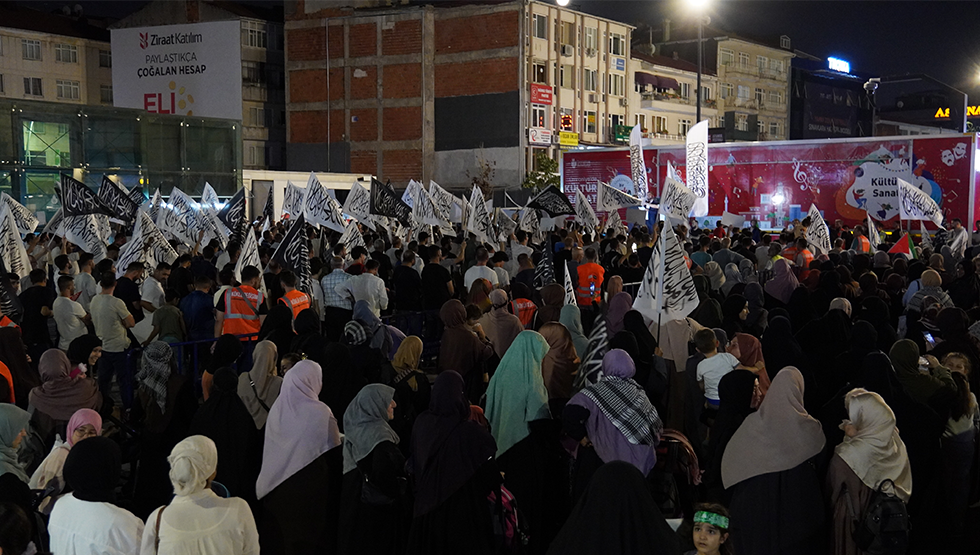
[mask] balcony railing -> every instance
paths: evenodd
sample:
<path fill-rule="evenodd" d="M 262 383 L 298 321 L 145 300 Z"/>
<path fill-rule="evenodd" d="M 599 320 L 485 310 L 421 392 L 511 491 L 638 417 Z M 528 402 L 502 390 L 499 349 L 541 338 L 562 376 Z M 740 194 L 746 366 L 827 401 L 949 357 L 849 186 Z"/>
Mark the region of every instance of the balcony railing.
<path fill-rule="evenodd" d="M 641 101 L 661 101 L 692 106 L 696 105 L 696 98 L 693 96 L 685 97 L 674 94 L 664 93 L 657 93 L 645 92 L 641 94 Z M 712 99 L 706 99 L 701 102 L 702 107 L 715 108 L 717 104 L 716 100 Z"/>
<path fill-rule="evenodd" d="M 786 81 L 786 72 L 767 68 L 761 68 L 746 64 L 741 64 L 737 62 L 729 62 L 720 64 L 729 72 L 737 73 L 778 81 Z"/>

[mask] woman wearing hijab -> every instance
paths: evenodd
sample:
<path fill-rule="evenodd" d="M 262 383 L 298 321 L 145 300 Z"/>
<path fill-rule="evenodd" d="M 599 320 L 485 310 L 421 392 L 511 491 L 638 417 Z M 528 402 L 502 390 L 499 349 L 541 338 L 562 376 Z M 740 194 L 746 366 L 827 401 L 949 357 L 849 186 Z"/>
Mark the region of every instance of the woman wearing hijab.
<path fill-rule="evenodd" d="M 81 440 L 101 435 L 102 429 L 102 418 L 96 411 L 89 409 L 79 409 L 69 419 L 66 431 L 66 441 L 57 440 L 51 451 L 32 475 L 29 484 L 32 490 L 47 490 L 50 486 L 55 488 L 50 492 L 51 498 L 45 500 L 38 509 L 45 514 L 49 514 L 53 503 L 52 499 L 64 490 L 63 468 L 65 461 L 72 447 Z"/>
<path fill-rule="evenodd" d="M 743 324 L 747 332 L 758 338 L 761 338 L 768 324 L 768 312 L 765 308 L 765 295 L 762 286 L 756 282 L 751 282 L 746 285 L 743 295 L 748 303 L 749 312 Z"/>
<path fill-rule="evenodd" d="M 217 473 L 218 450 L 213 440 L 201 435 L 193 435 L 177 444 L 167 459 L 170 466 L 169 477 L 173 486 L 174 498 L 166 505 L 155 510 L 148 518 L 141 544 L 141 552 L 165 555 L 175 555 L 188 553 L 246 555 L 259 554 L 259 538 L 255 522 L 248 504 L 239 497 L 221 498 L 212 491 L 210 486 Z"/>
<path fill-rule="evenodd" d="M 51 553 L 94 554 L 118 554 L 139 552 L 144 529 L 144 522 L 128 511 L 117 506 L 115 490 L 120 478 L 122 456 L 119 446 L 108 438 L 94 437 L 78 443 L 72 448 L 64 463 L 64 477 L 71 492 L 58 500 L 51 513 L 48 525 Z"/>
<path fill-rule="evenodd" d="M 928 406 L 942 416 L 947 417 L 955 399 L 956 387 L 948 368 L 942 366 L 934 356 L 928 354 L 924 356 L 928 364 L 928 371 L 924 373 L 919 368 L 920 351 L 914 341 L 903 339 L 895 343 L 891 349 L 889 355 L 897 377 L 905 391 L 914 401 Z"/>
<path fill-rule="evenodd" d="M 899 435 L 894 414 L 879 394 L 855 388 L 844 397 L 849 416 L 841 425 L 845 433 L 844 441 L 835 448 L 835 454 L 831 459 L 826 481 L 829 504 L 832 510 L 832 545 L 834 555 L 858 555 L 862 552 L 855 543 L 853 537 L 854 522 L 859 516 L 854 514 L 858 507 L 865 507 L 874 492 L 880 488 L 907 503 L 911 496 L 913 481 L 905 445 Z"/>
<path fill-rule="evenodd" d="M 363 378 L 368 383 L 389 383 L 394 376 L 394 371 L 386 355 L 378 348 L 372 346 L 372 336 L 368 327 L 357 320 L 352 320 L 344 326 L 342 341 L 350 353 L 351 372 L 355 375 Z M 334 365 L 332 361 L 323 356 L 311 359 L 325 367 Z"/>
<path fill-rule="evenodd" d="M 788 367 L 779 371 L 757 412 L 747 416 L 729 442 L 722 457 L 721 475 L 724 487 L 732 490 L 731 514 L 732 520 L 731 536 L 737 553 L 749 553 L 754 555 L 809 554 L 823 553 L 824 515 L 820 483 L 815 468 L 810 460 L 823 450 L 825 439 L 820 422 L 809 416 L 803 406 L 804 378 L 796 368 Z"/>
<path fill-rule="evenodd" d="M 376 349 L 388 360 L 392 350 L 393 340 L 388 326 L 383 323 L 380 318 L 374 315 L 366 301 L 361 300 L 356 302 L 353 309 L 353 319 L 363 325 L 370 339 L 369 344 L 371 348 Z"/>
<path fill-rule="evenodd" d="M 282 378 L 278 375 L 277 368 L 278 352 L 274 342 L 267 340 L 257 342 L 252 355 L 252 369 L 238 376 L 237 381 L 237 391 L 238 397 L 253 419 L 256 429 L 260 430 L 264 428 L 270 409 L 278 396 L 282 385 Z"/>
<path fill-rule="evenodd" d="M 745 322 L 748 316 L 748 302 L 744 296 L 740 295 L 730 295 L 722 305 L 723 319 L 721 328 L 724 329 L 729 338 L 734 338 L 736 333 L 745 332 Z"/>
<path fill-rule="evenodd" d="M 678 538 L 662 514 L 642 473 L 629 463 L 616 461 L 605 464 L 597 470 L 587 489 L 575 506 L 566 522 L 548 550 L 548 555 L 593 555 L 599 553 L 614 553 L 620 555 L 646 555 L 650 554 L 679 555 L 680 551 Z"/>
<path fill-rule="evenodd" d="M 573 493 L 584 491 L 596 468 L 601 464 L 619 460 L 632 464 L 646 476 L 656 463 L 656 448 L 663 430 L 663 422 L 642 388 L 632 378 L 635 372 L 634 363 L 627 353 L 620 349 L 611 349 L 602 360 L 603 375 L 597 383 L 588 386 L 571 399 L 562 414 L 564 429 L 567 435 L 579 443 L 571 454 L 576 457 Z"/>
<path fill-rule="evenodd" d="M 138 386 L 131 420 L 142 428 L 138 471 L 139 475 L 134 496 L 137 501 L 136 514 L 142 517 L 169 499 L 172 492 L 167 473 L 166 456 L 176 444 L 185 437 L 198 406 L 193 390 L 192 382 L 177 372 L 171 347 L 162 341 L 153 341 L 143 351 L 141 368 L 136 377 Z"/>
<path fill-rule="evenodd" d="M 308 308 L 301 311 L 296 317 L 294 324 L 295 334 L 290 344 L 288 352 L 302 353 L 315 360 L 319 355 L 319 350 L 322 349 L 325 342 L 320 330 L 320 319 L 313 309 Z"/>
<path fill-rule="evenodd" d="M 788 318 L 784 316 L 775 316 L 771 320 L 765 334 L 762 339 L 762 350 L 770 380 L 774 379 L 779 369 L 789 366 L 799 367 L 807 362 L 798 341 L 794 336 L 792 326 Z"/>
<path fill-rule="evenodd" d="M 969 333 L 970 318 L 966 311 L 959 307 L 943 308 L 939 313 L 936 320 L 942 341 L 931 350 L 930 354 L 941 360 L 951 353 L 960 353 L 966 357 L 971 369 L 980 369 L 980 343 L 974 336 Z M 980 391 L 980 371 L 975 370 L 969 373 L 971 391 Z"/>
<path fill-rule="evenodd" d="M 739 266 L 734 263 L 728 263 L 724 269 L 724 274 L 725 280 L 720 289 L 723 295 L 726 297 L 730 295 L 733 287 L 740 284 L 744 286 L 745 282 L 743 280 Z M 744 262 L 748 259 L 742 261 Z"/>
<path fill-rule="evenodd" d="M 478 307 L 484 313 L 490 310 L 492 304 L 489 297 L 490 293 L 493 289 L 492 283 L 484 278 L 477 278 L 472 284 L 469 292 L 467 304 L 472 304 Z"/>
<path fill-rule="evenodd" d="M 792 267 L 788 260 L 782 258 L 773 263 L 773 277 L 765 283 L 764 291 L 767 297 L 766 308 L 771 308 L 775 306 L 784 306 L 788 304 L 793 293 L 798 287 L 799 283 L 793 272 Z"/>
<path fill-rule="evenodd" d="M 7 368 L 11 376 L 13 384 L 13 392 L 17 405 L 26 410 L 30 391 L 42 383 L 39 374 L 30 363 L 22 337 L 20 327 L 0 327 L 0 360 Z"/>
<path fill-rule="evenodd" d="M 242 343 L 239 338 L 231 334 L 222 334 L 215 343 L 211 356 L 201 377 L 201 385 L 203 398 L 206 402 L 210 393 L 213 374 L 218 368 L 229 366 L 234 367 L 243 354 L 243 350 Z"/>
<path fill-rule="evenodd" d="M 757 375 L 747 370 L 734 370 L 724 376 L 719 383 L 720 404 L 710 431 L 708 445 L 705 455 L 705 471 L 701 480 L 706 489 L 709 501 L 721 503 L 727 506 L 731 501 L 730 492 L 726 492 L 721 479 L 722 457 L 729 442 L 746 417 L 754 411 L 752 406 L 757 386 Z"/>
<path fill-rule="evenodd" d="M 30 418 L 30 413 L 16 406 L 5 403 L 0 403 L 0 475 L 10 473 L 25 484 L 29 482 L 29 477 L 18 459 L 18 452 L 23 441 L 27 434 Z"/>
<path fill-rule="evenodd" d="M 804 326 L 820 316 L 816 311 L 812 305 L 810 292 L 804 287 L 798 287 L 790 296 L 790 300 L 786 307 L 793 325 L 794 330 L 801 330 Z"/>
<path fill-rule="evenodd" d="M 808 362 L 808 368 L 813 369 L 815 382 L 808 384 L 807 406 L 816 407 L 823 405 L 837 390 L 833 385 L 832 368 L 835 358 L 847 349 L 850 342 L 852 325 L 849 317 L 843 310 L 832 308 L 823 317 L 812 320 L 803 326 L 795 335 Z"/>
<path fill-rule="evenodd" d="M 738 266 L 741 277 L 740 281 L 747 285 L 751 283 L 758 283 L 758 276 L 753 259 L 747 258 L 739 262 Z"/>
<path fill-rule="evenodd" d="M 975 266 L 973 260 L 965 259 L 957 263 L 956 270 L 956 277 L 949 286 L 947 291 L 955 306 L 967 310 L 977 305 L 980 300 L 980 276 L 977 275 Z"/>
<path fill-rule="evenodd" d="M 570 334 L 576 351 L 577 356 L 581 359 L 585 355 L 588 350 L 589 341 L 585 335 L 581 317 L 581 312 L 578 306 L 574 305 L 566 305 L 562 307 L 559 322 L 566 327 Z"/>
<path fill-rule="evenodd" d="M 556 283 L 552 283 L 540 288 L 540 295 L 543 303 L 538 309 L 536 317 L 537 326 L 539 327 L 545 323 L 559 320 L 564 307 L 565 291 L 562 285 Z"/>
<path fill-rule="evenodd" d="M 419 368 L 420 360 L 423 349 L 423 341 L 415 335 L 407 337 L 403 340 L 395 354 L 392 364 L 396 374 L 391 384 L 395 389 L 394 399 L 396 403 L 394 417 L 388 424 L 402 440 L 398 444 L 403 454 L 408 455 L 411 443 L 412 428 L 418 415 L 427 410 L 430 402 L 431 387 L 427 377 Z"/>
<path fill-rule="evenodd" d="M 611 298 L 608 309 L 605 316 L 606 322 L 607 333 L 610 337 L 623 330 L 624 326 L 623 319 L 626 313 L 632 309 L 632 298 L 630 294 L 625 292 L 620 292 Z"/>
<path fill-rule="evenodd" d="M 43 380 L 41 385 L 31 390 L 29 397 L 30 405 L 35 409 L 31 419 L 35 428 L 47 444 L 52 444 L 48 439 L 55 433 L 64 434 L 64 426 L 76 411 L 85 408 L 99 410 L 102 406 L 102 396 L 98 389 L 98 385 L 94 377 L 86 377 L 70 378 L 71 364 L 65 352 L 58 349 L 49 349 L 41 356 L 38 367 Z"/>
<path fill-rule="evenodd" d="M 322 383 L 321 367 L 310 360 L 299 361 L 285 376 L 280 394 L 272 407 L 266 425 L 262 466 L 256 485 L 256 493 L 264 508 L 260 535 L 263 552 L 289 554 L 333 553 L 336 539 L 340 481 L 335 477 L 339 470 L 341 450 L 335 449 L 341 445 L 340 433 L 333 412 L 318 399 Z"/>
<path fill-rule="evenodd" d="M 342 433 L 344 429 L 342 418 L 343 413 L 360 390 L 370 382 L 365 376 L 363 365 L 356 364 L 349 347 L 341 343 L 330 343 L 324 349 L 321 362 L 314 360 L 322 369 L 322 383 L 318 399 L 341 415 L 337 422 Z M 360 328 L 360 324 L 356 323 L 353 325 Z"/>
<path fill-rule="evenodd" d="M 242 498 L 251 503 L 255 502 L 255 481 L 261 466 L 262 436 L 249 410 L 238 396 L 239 378 L 230 367 L 224 367 L 215 372 L 210 398 L 198 410 L 191 424 L 189 433 L 208 437 L 214 442 L 219 456 L 223 462 L 215 480 L 227 488 L 231 495 Z"/>
<path fill-rule="evenodd" d="M 472 404 L 476 404 L 482 395 L 485 364 L 495 353 L 492 343 L 480 339 L 466 327 L 466 309 L 460 301 L 454 299 L 446 302 L 440 310 L 439 316 L 445 327 L 441 342 L 437 368 L 439 372 L 450 370 L 458 372 L 466 383 L 467 396 Z"/>
<path fill-rule="evenodd" d="M 525 330 L 518 337 L 502 359 L 488 386 L 486 412 L 497 446 L 497 458 L 508 488 L 520 502 L 531 529 L 536 530 L 528 547 L 530 553 L 542 553 L 564 520 L 567 483 L 562 477 L 562 470 L 567 460 L 559 444 L 560 422 L 552 420 L 548 405 L 548 394 L 542 376 L 541 366 L 549 348 L 548 343 L 540 333 Z"/>
<path fill-rule="evenodd" d="M 636 353 L 631 352 L 629 348 L 624 348 L 634 361 L 636 368 L 636 374 L 634 378 L 645 390 L 649 398 L 660 413 L 665 413 L 666 407 L 666 394 L 669 386 L 668 381 L 667 366 L 656 338 L 652 334 L 641 313 L 635 310 L 630 310 L 624 317 L 624 331 L 631 333 L 636 344 Z M 610 343 L 610 348 L 622 348 L 614 335 Z"/>
<path fill-rule="evenodd" d="M 545 386 L 548 392 L 549 404 L 552 414 L 559 414 L 573 394 L 573 387 L 574 377 L 577 372 L 580 359 L 577 355 L 571 335 L 566 327 L 558 322 L 550 322 L 543 325 L 538 332 L 548 341 L 549 350 L 542 363 L 542 375 Z"/>
<path fill-rule="evenodd" d="M 857 319 L 869 322 L 874 328 L 877 335 L 876 345 L 879 350 L 887 353 L 898 339 L 897 333 L 890 321 L 889 307 L 882 299 L 873 297 L 863 300 L 857 313 Z"/>
<path fill-rule="evenodd" d="M 429 409 L 418 417 L 413 431 L 412 452 L 408 465 L 414 475 L 415 491 L 414 516 L 408 542 L 408 553 L 412 555 L 452 555 L 460 553 L 491 555 L 494 542 L 492 517 L 487 498 L 489 493 L 496 490 L 502 480 L 494 458 L 496 446 L 491 434 L 478 423 L 470 420 L 470 406 L 465 394 L 463 377 L 453 371 L 445 371 L 438 376 L 433 386 Z"/>
<path fill-rule="evenodd" d="M 690 316 L 694 320 L 704 327 L 720 327 L 723 318 L 720 302 L 710 296 L 710 281 L 705 275 L 696 275 L 692 277 L 700 303 Z"/>
<path fill-rule="evenodd" d="M 263 322 L 258 335 L 258 341 L 268 340 L 274 343 L 280 356 L 289 352 L 292 342 L 296 335 L 293 329 L 293 316 L 291 308 L 282 303 L 276 302 L 274 306 L 270 309 Z"/>
<path fill-rule="evenodd" d="M 519 319 L 508 311 L 508 294 L 501 289 L 495 289 L 490 293 L 491 309 L 480 318 L 480 323 L 487 337 L 492 344 L 496 355 L 502 358 L 514 339 L 525 329 Z"/>
<path fill-rule="evenodd" d="M 705 264 L 704 271 L 704 275 L 709 279 L 711 296 L 719 300 L 724 297 L 721 293 L 721 289 L 726 282 L 726 277 L 720 265 L 716 262 L 712 261 Z"/>
<path fill-rule="evenodd" d="M 343 482 L 341 498 L 341 520 L 338 552 L 342 554 L 359 553 L 403 553 L 411 510 L 406 498 L 407 477 L 405 473 L 405 459 L 398 447 L 400 439 L 388 423 L 392 419 L 396 403 L 393 398 L 395 390 L 388 385 L 370 384 L 360 391 L 345 413 L 345 434 L 343 448 Z"/>
<path fill-rule="evenodd" d="M 102 340 L 96 336 L 91 334 L 86 334 L 76 338 L 70 343 L 67 351 L 67 355 L 72 367 L 69 377 L 74 378 L 84 374 L 95 378 L 95 365 L 101 356 L 102 352 Z"/>

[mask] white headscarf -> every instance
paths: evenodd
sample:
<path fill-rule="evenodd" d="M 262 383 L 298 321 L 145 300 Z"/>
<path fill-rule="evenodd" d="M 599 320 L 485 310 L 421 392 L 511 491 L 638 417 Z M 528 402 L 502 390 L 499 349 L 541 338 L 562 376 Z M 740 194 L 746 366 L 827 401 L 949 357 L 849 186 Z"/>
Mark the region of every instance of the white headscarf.
<path fill-rule="evenodd" d="M 845 405 L 848 411 L 850 420 L 857 430 L 854 437 L 845 436 L 843 442 L 835 448 L 835 452 L 854 472 L 863 483 L 873 489 L 877 489 L 883 480 L 892 480 L 895 485 L 894 493 L 907 503 L 912 491 L 912 476 L 906 448 L 896 427 L 896 419 L 893 412 L 878 394 L 856 387 L 845 396 Z"/>
<path fill-rule="evenodd" d="M 215 444 L 210 438 L 200 435 L 194 435 L 180 442 L 174 447 L 168 459 L 171 468 L 169 476 L 177 496 L 188 496 L 203 490 L 207 485 L 208 479 L 215 473 L 217 466 L 217 450 Z"/>

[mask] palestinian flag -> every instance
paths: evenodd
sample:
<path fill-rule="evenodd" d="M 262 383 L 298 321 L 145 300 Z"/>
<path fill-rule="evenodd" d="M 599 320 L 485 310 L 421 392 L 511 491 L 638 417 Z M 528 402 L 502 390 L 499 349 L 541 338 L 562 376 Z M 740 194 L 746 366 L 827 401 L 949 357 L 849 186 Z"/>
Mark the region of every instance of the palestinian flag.
<path fill-rule="evenodd" d="M 902 253 L 913 259 L 917 259 L 916 249 L 908 232 L 906 232 L 887 253 L 894 254 Z"/>

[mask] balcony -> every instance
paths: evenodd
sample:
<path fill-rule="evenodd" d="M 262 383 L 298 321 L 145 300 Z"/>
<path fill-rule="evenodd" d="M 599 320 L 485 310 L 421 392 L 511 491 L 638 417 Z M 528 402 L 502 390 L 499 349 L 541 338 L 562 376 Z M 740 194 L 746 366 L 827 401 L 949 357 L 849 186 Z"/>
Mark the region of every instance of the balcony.
<path fill-rule="evenodd" d="M 654 102 L 663 102 L 691 106 L 696 106 L 696 98 L 692 96 L 688 97 L 683 97 L 675 93 L 645 92 L 641 94 L 641 109 L 650 109 L 654 107 Z M 705 108 L 716 108 L 717 104 L 716 100 L 712 99 L 707 99 L 702 101 L 701 105 Z"/>
<path fill-rule="evenodd" d="M 759 106 L 760 111 L 774 113 L 785 114 L 787 107 L 786 103 L 762 102 Z"/>
<path fill-rule="evenodd" d="M 786 72 L 767 68 L 761 68 L 747 64 L 740 64 L 736 62 L 729 62 L 720 64 L 728 73 L 741 74 L 785 83 L 787 78 Z"/>

